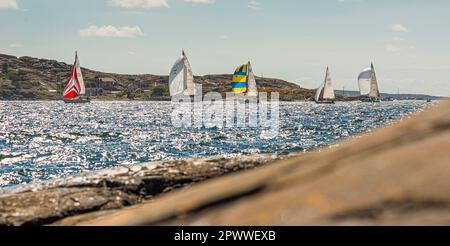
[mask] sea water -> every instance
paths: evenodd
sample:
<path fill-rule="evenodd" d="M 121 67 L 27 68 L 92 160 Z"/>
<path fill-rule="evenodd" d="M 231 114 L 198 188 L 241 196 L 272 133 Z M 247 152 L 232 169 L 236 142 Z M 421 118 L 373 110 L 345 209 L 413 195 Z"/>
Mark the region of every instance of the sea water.
<path fill-rule="evenodd" d="M 273 139 L 261 138 L 261 128 L 174 128 L 171 121 L 172 106 L 170 102 L 94 102 L 82 105 L 71 105 L 60 102 L 25 102 L 5 101 L 0 103 L 0 187 L 4 187 L 36 181 L 58 178 L 85 172 L 117 166 L 135 164 L 152 161 L 169 160 L 196 157 L 219 156 L 232 156 L 259 153 L 286 152 L 299 152 L 312 150 L 321 146 L 331 144 L 374 129 L 380 126 L 393 123 L 427 107 L 427 103 L 419 101 L 409 101 L 374 103 L 349 102 L 332 105 L 318 105 L 306 102 L 290 103 L 280 103 L 280 125 L 279 134 Z"/>

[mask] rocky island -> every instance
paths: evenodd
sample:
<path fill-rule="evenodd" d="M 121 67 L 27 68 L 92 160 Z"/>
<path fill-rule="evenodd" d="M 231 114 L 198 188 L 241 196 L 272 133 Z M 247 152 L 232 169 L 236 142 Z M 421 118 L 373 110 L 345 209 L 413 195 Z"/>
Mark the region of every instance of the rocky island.
<path fill-rule="evenodd" d="M 26 56 L 22 57 L 17 57 L 8 55 L 0 54 L 0 100 L 57 100 L 61 99 L 61 92 L 67 81 L 71 69 L 71 65 L 59 61 L 35 58 Z M 170 100 L 168 85 L 168 76 L 163 76 L 147 74 L 137 75 L 128 75 L 100 72 L 92 70 L 86 68 L 82 68 L 88 94 L 94 99 L 103 100 L 122 100 L 126 99 L 143 100 Z M 261 92 L 279 92 L 281 100 L 287 101 L 302 100 L 308 99 L 314 97 L 315 91 L 303 88 L 296 84 L 277 79 L 257 77 L 258 83 Z M 230 92 L 232 75 L 225 74 L 221 75 L 217 75 L 195 76 L 196 83 L 203 85 L 203 92 L 206 93 L 213 91 L 223 93 Z"/>

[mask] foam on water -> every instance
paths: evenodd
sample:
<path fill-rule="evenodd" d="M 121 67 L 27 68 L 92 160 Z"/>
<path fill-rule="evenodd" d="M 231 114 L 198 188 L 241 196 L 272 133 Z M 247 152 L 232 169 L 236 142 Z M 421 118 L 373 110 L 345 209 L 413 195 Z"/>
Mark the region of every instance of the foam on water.
<path fill-rule="evenodd" d="M 425 102 L 411 101 L 403 102 L 386 102 L 375 104 L 353 102 L 334 105 L 317 105 L 313 103 L 282 103 L 280 111 L 281 128 L 279 136 L 274 139 L 260 139 L 261 129 L 220 128 L 206 129 L 174 128 L 171 123 L 171 102 L 95 102 L 84 105 L 66 105 L 61 102 L 0 102 L 0 187 L 4 187 L 29 182 L 63 177 L 69 175 L 121 165 L 126 165 L 154 161 L 207 156 L 281 152 L 296 152 L 310 150 L 354 135 L 400 119 L 427 106 Z"/>

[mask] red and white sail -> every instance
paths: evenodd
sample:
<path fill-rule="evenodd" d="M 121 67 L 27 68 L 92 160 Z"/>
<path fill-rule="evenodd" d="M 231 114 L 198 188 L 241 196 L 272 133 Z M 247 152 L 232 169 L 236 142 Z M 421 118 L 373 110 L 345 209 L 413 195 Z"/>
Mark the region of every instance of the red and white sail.
<path fill-rule="evenodd" d="M 84 82 L 79 61 L 77 54 L 76 54 L 75 58 L 75 62 L 73 67 L 68 81 L 63 93 L 63 97 L 67 99 L 72 99 L 77 98 L 86 93 L 86 91 Z"/>

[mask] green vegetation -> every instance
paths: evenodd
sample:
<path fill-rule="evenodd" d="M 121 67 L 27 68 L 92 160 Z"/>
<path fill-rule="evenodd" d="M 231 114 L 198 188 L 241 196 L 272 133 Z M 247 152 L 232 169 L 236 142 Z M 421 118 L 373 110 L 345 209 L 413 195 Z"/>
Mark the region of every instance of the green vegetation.
<path fill-rule="evenodd" d="M 85 81 L 85 84 L 87 88 L 95 88 L 97 87 L 97 83 L 93 80 L 89 80 Z"/>
<path fill-rule="evenodd" d="M 8 68 L 8 72 L 7 72 L 5 77 L 7 80 L 11 80 L 13 86 L 17 89 L 31 89 L 35 86 L 34 85 L 31 81 L 26 81 L 26 76 L 29 72 L 29 71 L 24 69 L 10 70 Z"/>
<path fill-rule="evenodd" d="M 116 94 L 117 98 L 122 98 L 126 96 L 126 92 L 124 91 L 120 91 L 120 92 Z"/>
<path fill-rule="evenodd" d="M 166 87 L 160 86 L 156 86 L 158 87 L 154 87 L 151 93 L 151 96 L 154 97 L 163 97 L 170 96 L 170 93 L 168 88 Z"/>
<path fill-rule="evenodd" d="M 5 75 L 8 73 L 9 67 L 8 63 L 3 63 L 1 69 L 2 74 Z"/>

